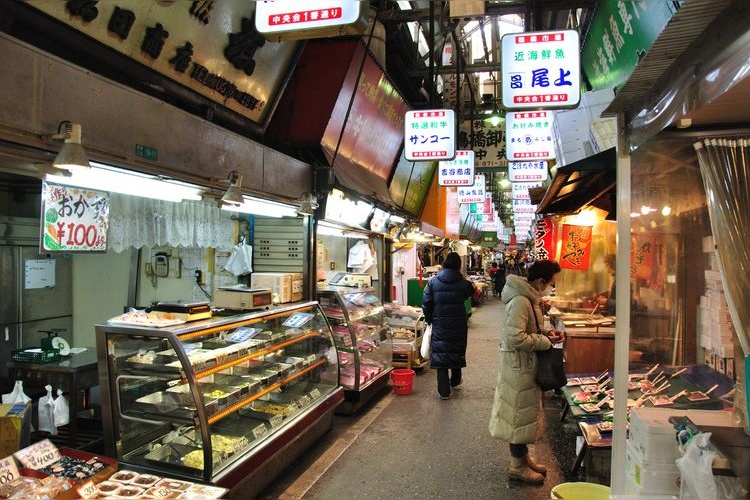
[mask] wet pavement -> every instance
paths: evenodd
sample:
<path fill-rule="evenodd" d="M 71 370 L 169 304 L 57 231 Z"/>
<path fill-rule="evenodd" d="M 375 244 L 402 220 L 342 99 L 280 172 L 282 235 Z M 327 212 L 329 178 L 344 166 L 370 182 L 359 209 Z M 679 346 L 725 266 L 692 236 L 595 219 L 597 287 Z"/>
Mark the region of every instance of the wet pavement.
<path fill-rule="evenodd" d="M 576 425 L 570 418 L 564 423 L 560 422 L 561 401 L 551 395 L 545 398 L 545 437 L 531 448 L 531 454 L 550 469 L 543 485 L 529 485 L 506 478 L 509 455 L 507 444 L 490 436 L 488 430 L 498 359 L 498 349 L 505 308 L 498 298 L 490 297 L 481 306 L 475 307 L 469 321 L 468 366 L 463 373 L 463 383 L 445 402 L 437 396 L 435 370 L 417 371 L 412 394 L 396 395 L 390 390 L 351 416 L 336 416 L 333 428 L 299 458 L 297 463 L 282 473 L 256 498 L 265 499 L 453 499 L 549 499 L 552 487 L 566 481 L 584 480 L 580 472 L 573 478 L 569 472 L 575 460 Z"/>

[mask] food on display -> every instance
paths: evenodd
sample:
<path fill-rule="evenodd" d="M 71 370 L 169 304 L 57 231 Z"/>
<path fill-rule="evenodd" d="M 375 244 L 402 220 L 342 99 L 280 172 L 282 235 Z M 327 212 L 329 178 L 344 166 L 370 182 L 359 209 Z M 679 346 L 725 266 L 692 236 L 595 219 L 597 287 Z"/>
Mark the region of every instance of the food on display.
<path fill-rule="evenodd" d="M 214 389 L 210 391 L 203 394 L 205 398 L 216 399 L 222 399 L 228 397 L 230 393 L 224 390 L 220 389 Z"/>
<path fill-rule="evenodd" d="M 97 485 L 97 490 L 99 494 L 106 496 L 114 496 L 122 485 L 120 483 L 112 481 L 103 481 Z"/>
<path fill-rule="evenodd" d="M 600 433 L 603 433 L 612 432 L 613 428 L 613 422 L 611 421 L 603 421 L 598 423 L 597 422 L 596 426 Z"/>
<path fill-rule="evenodd" d="M 180 318 L 172 313 L 160 311 L 155 311 L 147 312 L 144 310 L 139 310 L 131 309 L 130 311 L 121 315 L 109 319 L 108 322 L 112 324 L 158 327 L 172 326 L 173 325 L 183 324 L 187 321 Z"/>
<path fill-rule="evenodd" d="M 132 471 L 126 470 L 122 470 L 124 471 L 119 471 L 110 476 L 110 481 L 116 481 L 122 483 L 128 483 L 132 481 L 137 478 L 138 474 Z"/>
<path fill-rule="evenodd" d="M 391 331 L 393 339 L 398 339 L 415 340 L 415 332 L 405 328 L 401 327 Z"/>
<path fill-rule="evenodd" d="M 190 487 L 191 483 L 174 479 L 164 478 L 155 486 L 161 487 L 173 490 L 186 490 Z"/>
<path fill-rule="evenodd" d="M 106 463 L 95 457 L 88 460 L 82 460 L 66 456 L 62 456 L 57 462 L 39 470 L 43 473 L 60 477 L 64 477 L 79 481 L 92 476 L 106 467 Z"/>
<path fill-rule="evenodd" d="M 117 496 L 121 498 L 126 498 L 143 497 L 144 489 L 136 486 L 128 485 L 123 485 L 117 492 Z"/>
<path fill-rule="evenodd" d="M 211 438 L 212 450 L 218 452 L 228 454 L 232 454 L 238 449 L 244 446 L 242 442 L 246 443 L 246 439 L 242 437 L 227 436 L 216 434 L 212 434 Z"/>
<path fill-rule="evenodd" d="M 31 495 L 35 489 L 39 486 L 41 482 L 39 479 L 31 477 L 21 477 L 12 482 L 0 485 L 0 499 L 17 498 L 25 498 L 25 495 Z"/>
<path fill-rule="evenodd" d="M 196 450 L 190 452 L 183 457 L 183 463 L 185 466 L 202 470 L 204 467 L 204 456 L 202 450 Z"/>
<path fill-rule="evenodd" d="M 135 479 L 131 481 L 131 483 L 140 487 L 147 488 L 153 485 L 158 482 L 161 478 L 157 476 L 149 474 L 139 474 Z"/>
<path fill-rule="evenodd" d="M 253 410 L 265 413 L 269 413 L 275 415 L 280 415 L 285 416 L 289 414 L 291 410 L 291 407 L 270 403 L 263 401 L 256 401 L 252 403 Z"/>
<path fill-rule="evenodd" d="M 574 403 L 579 404 L 592 403 L 598 400 L 598 397 L 594 394 L 589 392 L 583 391 L 578 391 L 573 394 L 572 397 Z"/>

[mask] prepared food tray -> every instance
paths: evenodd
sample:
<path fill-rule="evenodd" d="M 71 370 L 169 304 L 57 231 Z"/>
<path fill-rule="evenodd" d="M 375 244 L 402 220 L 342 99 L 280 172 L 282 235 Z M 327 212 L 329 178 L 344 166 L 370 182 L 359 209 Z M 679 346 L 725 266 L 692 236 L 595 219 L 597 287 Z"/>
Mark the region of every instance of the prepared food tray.
<path fill-rule="evenodd" d="M 144 456 L 146 460 L 170 468 L 179 468 L 188 467 L 196 469 L 203 470 L 204 466 L 203 449 L 195 446 L 191 446 L 180 444 L 172 441 L 171 443 L 159 446 Z M 213 455 L 214 463 L 219 462 L 222 456 L 218 453 L 214 451 Z"/>
<path fill-rule="evenodd" d="M 146 413 L 192 419 L 197 417 L 197 409 L 191 394 L 187 393 L 171 392 L 165 391 L 163 392 L 156 392 L 139 398 L 135 400 L 134 405 L 135 409 Z M 218 401 L 215 399 L 204 399 L 204 406 L 209 414 L 214 413 L 218 407 Z"/>
<path fill-rule="evenodd" d="M 179 317 L 173 313 L 158 311 L 153 311 L 149 312 L 138 310 L 132 310 L 127 313 L 122 314 L 109 319 L 108 323 L 113 325 L 136 326 L 156 327 L 158 328 L 182 324 L 186 323 L 186 320 Z"/>
<path fill-rule="evenodd" d="M 276 373 L 279 379 L 284 378 L 289 375 L 292 369 L 292 365 L 286 363 L 276 362 L 273 362 L 265 364 L 261 367 L 264 370 Z"/>
<path fill-rule="evenodd" d="M 171 361 L 177 357 L 158 356 L 156 352 L 152 350 L 141 350 L 126 358 L 127 363 L 134 368 L 144 369 L 154 371 L 162 371 L 172 373 L 179 373 L 181 368 L 178 361 L 176 364 Z"/>
<path fill-rule="evenodd" d="M 225 385 L 217 383 L 208 383 L 198 382 L 199 390 L 205 401 L 216 400 L 219 407 L 225 406 L 234 402 L 240 397 L 241 393 L 240 387 Z M 189 384 L 181 384 L 167 389 L 167 392 L 184 395 L 191 395 Z"/>

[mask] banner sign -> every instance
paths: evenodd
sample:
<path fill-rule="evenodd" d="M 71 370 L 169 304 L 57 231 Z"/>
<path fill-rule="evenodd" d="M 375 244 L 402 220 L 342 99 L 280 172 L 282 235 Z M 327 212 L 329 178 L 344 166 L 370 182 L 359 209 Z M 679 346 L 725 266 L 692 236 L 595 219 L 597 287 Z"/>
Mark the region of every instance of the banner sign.
<path fill-rule="evenodd" d="M 470 187 L 457 187 L 458 201 L 459 204 L 479 203 L 484 203 L 485 197 L 485 179 L 484 175 L 475 175 L 474 181 L 474 185 Z"/>
<path fill-rule="evenodd" d="M 460 129 L 457 144 L 462 149 L 467 149 L 472 148 L 475 153 L 475 161 L 474 163 L 476 168 L 498 168 L 507 167 L 508 162 L 505 154 L 506 143 L 504 125 L 492 126 L 490 123 L 483 120 L 463 120 L 460 124 Z"/>
<path fill-rule="evenodd" d="M 502 75 L 502 96 L 503 106 L 508 109 L 553 108 L 575 108 L 580 100 L 580 65 L 579 34 L 573 30 L 513 33 L 502 36 L 502 55 L 501 59 Z"/>
<path fill-rule="evenodd" d="M 511 161 L 508 166 L 508 174 L 510 182 L 539 181 L 545 181 L 548 177 L 548 161 Z"/>
<path fill-rule="evenodd" d="M 460 207 L 457 196 L 457 188 L 448 187 L 446 190 L 446 206 L 445 229 L 445 237 L 456 240 L 460 239 Z"/>
<path fill-rule="evenodd" d="M 561 238 L 562 244 L 561 246 L 560 265 L 562 269 L 588 270 L 591 250 L 592 230 L 592 226 L 582 226 L 563 224 Z"/>
<path fill-rule="evenodd" d="M 405 132 L 404 137 L 404 152 L 406 159 L 415 161 L 432 159 L 439 160 L 449 160 L 455 158 L 455 112 L 451 109 L 406 111 L 404 121 Z"/>
<path fill-rule="evenodd" d="M 674 14 L 675 10 L 671 1 L 609 1 L 599 2 L 584 41 L 581 53 L 581 65 L 589 83 L 594 90 L 598 90 L 618 87 L 624 83 Z"/>
<path fill-rule="evenodd" d="M 529 189 L 542 186 L 542 182 L 511 182 L 512 190 L 512 199 L 529 199 L 530 201 Z"/>
<path fill-rule="evenodd" d="M 537 259 L 544 259 L 557 260 L 557 241 L 556 228 L 554 223 L 550 217 L 543 217 L 536 221 L 534 229 L 534 251 Z"/>
<path fill-rule="evenodd" d="M 653 271 L 655 248 L 655 242 L 653 238 L 634 234 L 631 237 L 631 279 L 638 279 L 651 280 Z"/>
<path fill-rule="evenodd" d="M 469 186 L 473 185 L 474 179 L 474 150 L 457 150 L 454 160 L 444 160 L 439 162 L 438 181 L 438 186 Z"/>
<path fill-rule="evenodd" d="M 256 1 L 255 22 L 257 31 L 264 35 L 273 35 L 293 31 L 312 30 L 313 35 L 318 29 L 349 26 L 357 23 L 363 15 L 363 8 L 368 6 L 362 2 L 319 0 L 300 2 L 296 0 Z"/>
<path fill-rule="evenodd" d="M 102 252 L 107 251 L 107 236 L 110 204 L 109 193 L 105 192 L 54 184 L 42 181 L 42 227 L 41 250 L 45 252 L 61 251 Z"/>
<path fill-rule="evenodd" d="M 553 134 L 553 113 L 549 111 L 534 111 L 532 112 L 510 112 L 506 114 L 506 130 L 507 138 L 506 153 L 509 161 L 532 160 L 550 160 L 555 158 Z"/>
<path fill-rule="evenodd" d="M 513 213 L 536 213 L 537 205 L 531 204 L 531 199 L 513 199 L 512 202 Z"/>

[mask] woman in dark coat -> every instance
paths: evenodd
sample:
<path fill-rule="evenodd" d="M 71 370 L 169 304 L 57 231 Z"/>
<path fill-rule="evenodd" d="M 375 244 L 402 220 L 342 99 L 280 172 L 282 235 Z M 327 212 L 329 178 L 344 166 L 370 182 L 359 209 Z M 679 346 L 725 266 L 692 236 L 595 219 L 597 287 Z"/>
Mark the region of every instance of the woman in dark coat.
<path fill-rule="evenodd" d="M 422 307 L 427 324 L 432 325 L 431 354 L 431 368 L 436 369 L 438 392 L 442 399 L 449 399 L 452 387 L 456 387 L 462 383 L 461 368 L 466 366 L 466 354 L 468 327 L 468 316 L 464 304 L 465 300 L 473 295 L 475 286 L 460 273 L 461 259 L 457 253 L 452 252 L 447 255 L 437 276 L 430 280 L 424 290 Z"/>

